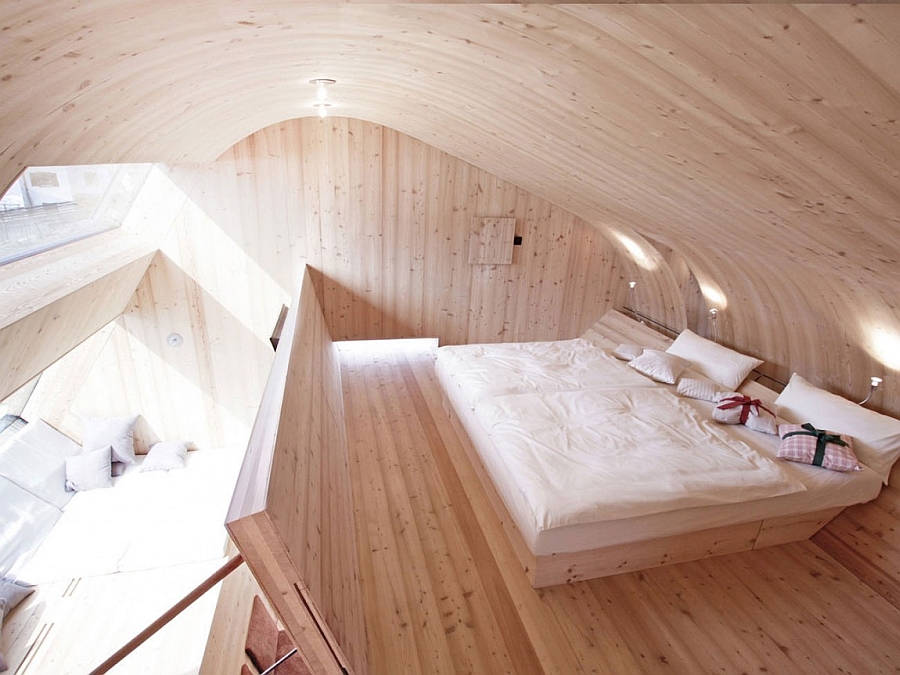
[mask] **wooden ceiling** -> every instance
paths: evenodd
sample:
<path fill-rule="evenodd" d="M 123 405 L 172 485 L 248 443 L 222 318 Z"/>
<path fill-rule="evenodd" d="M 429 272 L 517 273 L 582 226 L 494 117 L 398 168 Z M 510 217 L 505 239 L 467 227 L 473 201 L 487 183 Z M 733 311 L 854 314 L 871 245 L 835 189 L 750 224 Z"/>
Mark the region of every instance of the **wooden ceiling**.
<path fill-rule="evenodd" d="M 705 287 L 720 292 L 730 340 L 788 370 L 802 361 L 804 374 L 839 391 L 864 393 L 869 374 L 886 374 L 884 408 L 900 410 L 900 349 L 900 5 L 589 5 L 299 3 L 286 0 L 248 2 L 91 0 L 60 5 L 19 1 L 0 4 L 0 185 L 6 186 L 24 166 L 128 161 L 209 162 L 247 135 L 274 122 L 313 114 L 314 77 L 334 77 L 332 113 L 384 124 L 438 147 L 579 215 L 621 242 L 622 235 L 647 248 L 647 237 L 681 253 Z"/>

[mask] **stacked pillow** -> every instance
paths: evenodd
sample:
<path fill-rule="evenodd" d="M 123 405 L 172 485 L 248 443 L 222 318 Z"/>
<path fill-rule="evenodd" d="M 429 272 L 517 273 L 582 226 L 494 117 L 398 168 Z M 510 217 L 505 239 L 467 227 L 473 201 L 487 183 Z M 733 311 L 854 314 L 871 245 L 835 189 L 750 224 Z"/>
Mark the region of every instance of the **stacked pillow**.
<path fill-rule="evenodd" d="M 133 434 L 137 416 L 112 418 L 83 417 L 84 428 L 81 454 L 66 458 L 66 490 L 81 491 L 111 487 L 114 462 L 120 466 L 135 463 L 134 439 Z"/>
<path fill-rule="evenodd" d="M 690 368 L 703 378 L 690 377 L 685 385 L 678 390 L 681 395 L 708 400 L 715 400 L 716 395 L 722 392 L 735 391 L 753 369 L 761 365 L 763 361 L 736 351 L 700 336 L 688 329 L 682 331 L 672 344 L 664 351 L 645 349 L 632 345 L 621 344 L 612 352 L 616 357 L 628 361 L 628 365 L 654 380 L 668 384 L 680 383 L 682 373 Z"/>
<path fill-rule="evenodd" d="M 775 401 L 775 413 L 796 424 L 776 425 L 774 415 L 753 411 L 751 428 L 773 434 L 776 426 L 782 441 L 778 457 L 813 464 L 840 471 L 858 470 L 861 462 L 878 473 L 886 485 L 892 466 L 900 456 L 900 420 L 877 413 L 836 395 L 813 386 L 799 375 L 793 374 L 789 383 Z M 664 352 L 627 345 L 619 345 L 614 352 L 616 356 L 628 361 L 628 365 L 657 381 L 678 385 L 678 393 L 683 396 L 716 402 L 722 397 L 737 396 L 738 388 L 752 370 L 763 364 L 762 360 L 741 353 L 702 337 L 689 330 L 684 330 Z M 704 377 L 681 377 L 688 368 Z M 804 423 L 810 425 L 812 430 L 803 427 Z"/>

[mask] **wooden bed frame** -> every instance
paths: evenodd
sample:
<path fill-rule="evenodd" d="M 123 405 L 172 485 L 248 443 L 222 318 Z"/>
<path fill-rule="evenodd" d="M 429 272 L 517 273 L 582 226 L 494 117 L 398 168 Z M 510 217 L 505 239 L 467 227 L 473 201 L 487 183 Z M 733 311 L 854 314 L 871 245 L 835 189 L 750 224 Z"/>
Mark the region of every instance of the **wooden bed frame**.
<path fill-rule="evenodd" d="M 468 457 L 533 587 L 539 588 L 734 553 L 808 539 L 842 511 L 845 507 L 837 507 L 815 512 L 746 522 L 673 536 L 595 548 L 582 551 L 536 556 L 529 548 L 492 481 L 462 422 L 444 394 L 444 407 L 458 434 Z M 599 320 L 584 336 L 595 333 L 610 339 L 664 349 L 671 344 L 671 340 L 613 310 Z M 741 389 L 766 402 L 775 399 L 775 392 L 755 382 L 748 382 Z"/>

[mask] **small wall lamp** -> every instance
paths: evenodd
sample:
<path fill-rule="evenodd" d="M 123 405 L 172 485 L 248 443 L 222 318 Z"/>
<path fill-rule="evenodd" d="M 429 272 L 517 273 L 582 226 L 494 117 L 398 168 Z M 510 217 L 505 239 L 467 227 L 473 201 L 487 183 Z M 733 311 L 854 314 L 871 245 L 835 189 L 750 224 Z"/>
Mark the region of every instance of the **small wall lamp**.
<path fill-rule="evenodd" d="M 881 377 L 872 376 L 870 380 L 870 387 L 869 391 L 867 395 L 863 400 L 859 402 L 859 405 L 863 405 L 868 402 L 878 387 L 883 381 Z"/>
<path fill-rule="evenodd" d="M 711 308 L 709 311 L 709 320 L 711 325 L 710 334 L 714 342 L 718 342 L 718 330 L 717 326 L 718 310 L 717 308 Z"/>

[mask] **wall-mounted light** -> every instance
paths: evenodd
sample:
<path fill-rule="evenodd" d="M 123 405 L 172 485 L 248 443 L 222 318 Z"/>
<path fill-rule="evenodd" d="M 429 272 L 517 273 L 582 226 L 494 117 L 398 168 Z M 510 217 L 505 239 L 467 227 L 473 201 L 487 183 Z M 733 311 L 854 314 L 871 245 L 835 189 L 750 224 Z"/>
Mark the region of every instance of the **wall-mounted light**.
<path fill-rule="evenodd" d="M 308 82 L 316 86 L 316 100 L 312 103 L 312 107 L 316 108 L 320 118 L 326 117 L 328 109 L 332 105 L 329 94 L 328 87 L 336 83 L 336 80 L 328 78 L 316 78 Z"/>
<path fill-rule="evenodd" d="M 718 330 L 717 326 L 718 308 L 711 308 L 709 311 L 710 333 L 713 341 L 716 342 L 718 341 Z"/>
<path fill-rule="evenodd" d="M 628 284 L 629 289 L 628 294 L 628 305 L 633 317 L 637 322 L 639 319 L 636 308 L 635 295 L 636 281 L 630 281 Z"/>
<path fill-rule="evenodd" d="M 883 381 L 881 377 L 872 376 L 870 379 L 870 387 L 869 391 L 867 395 L 863 400 L 859 402 L 859 405 L 864 405 L 872 396 L 875 392 L 878 387 Z"/>
<path fill-rule="evenodd" d="M 179 333 L 173 332 L 168 335 L 166 339 L 167 344 L 171 347 L 176 348 L 182 346 L 183 342 L 183 337 Z"/>

